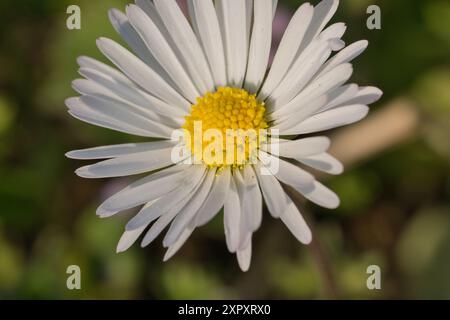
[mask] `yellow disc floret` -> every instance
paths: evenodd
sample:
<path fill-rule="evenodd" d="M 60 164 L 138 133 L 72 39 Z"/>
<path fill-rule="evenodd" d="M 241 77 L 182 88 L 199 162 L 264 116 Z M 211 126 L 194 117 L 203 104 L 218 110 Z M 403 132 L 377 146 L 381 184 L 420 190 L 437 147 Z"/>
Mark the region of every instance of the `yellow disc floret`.
<path fill-rule="evenodd" d="M 214 142 L 215 148 L 211 153 L 216 156 L 218 152 L 222 151 L 224 156 L 212 160 L 203 153 L 201 153 L 202 160 L 208 165 L 213 167 L 238 166 L 246 163 L 249 159 L 250 139 L 251 135 L 246 135 L 244 146 L 237 143 L 230 144 L 226 142 L 226 137 L 239 132 L 244 133 L 256 133 L 259 142 L 259 130 L 268 128 L 265 116 L 266 109 L 263 102 L 258 101 L 255 94 L 251 94 L 243 89 L 227 87 L 221 87 L 214 93 L 208 92 L 203 97 L 197 98 L 197 103 L 191 107 L 191 114 L 185 117 L 185 123 L 183 127 L 190 135 L 191 147 L 195 150 L 195 145 L 200 146 L 202 150 L 210 150 L 211 138 L 209 133 L 215 130 L 223 135 L 222 141 L 218 141 L 216 136 Z M 244 149 L 243 161 L 239 161 L 238 153 Z M 224 155 L 228 152 L 235 155 L 234 160 Z"/>

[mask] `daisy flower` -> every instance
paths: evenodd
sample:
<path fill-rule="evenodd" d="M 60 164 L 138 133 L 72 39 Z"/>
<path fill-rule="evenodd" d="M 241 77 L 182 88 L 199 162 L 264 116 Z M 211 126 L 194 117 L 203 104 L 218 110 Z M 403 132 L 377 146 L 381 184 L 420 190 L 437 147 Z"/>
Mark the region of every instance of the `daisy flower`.
<path fill-rule="evenodd" d="M 80 73 L 85 79 L 74 80 L 73 87 L 81 96 L 68 99 L 66 103 L 71 115 L 87 123 L 138 136 L 149 138 L 149 142 L 117 145 L 69 152 L 68 158 L 102 161 L 76 170 L 77 175 L 86 178 L 105 178 L 147 174 L 101 204 L 96 213 L 101 217 L 110 217 L 126 210 L 138 207 L 140 211 L 129 221 L 116 250 L 123 253 L 143 234 L 142 247 L 147 246 L 168 226 L 163 242 L 167 250 L 164 260 L 171 258 L 182 246 L 196 228 L 205 225 L 223 209 L 225 237 L 229 252 L 236 253 L 240 269 L 247 271 L 250 265 L 253 234 L 261 225 L 264 202 L 271 215 L 281 220 L 301 243 L 308 244 L 312 239 L 310 229 L 296 206 L 283 189 L 287 184 L 315 204 L 328 208 L 336 208 L 339 204 L 338 196 L 315 179 L 304 167 L 309 167 L 331 174 L 340 174 L 343 170 L 341 163 L 327 152 L 330 144 L 329 138 L 312 134 L 357 122 L 368 114 L 368 105 L 378 100 L 382 94 L 378 88 L 346 84 L 353 72 L 351 61 L 367 48 L 368 41 L 358 41 L 346 47 L 342 39 L 346 29 L 345 23 L 335 23 L 327 26 L 338 7 L 338 0 L 324 0 L 315 6 L 305 2 L 296 11 L 285 32 L 270 68 L 269 59 L 271 50 L 272 24 L 277 4 L 277 0 L 188 0 L 189 18 L 185 17 L 175 0 L 137 0 L 135 4 L 128 5 L 125 13 L 113 8 L 109 13 L 112 25 L 123 38 L 132 52 L 110 39 L 99 38 L 97 46 L 116 68 L 87 57 L 79 57 Z M 172 136 L 179 129 L 194 135 L 194 143 L 207 147 L 204 140 L 195 137 L 195 125 L 198 121 L 203 124 L 202 135 L 210 128 L 225 132 L 229 130 L 269 130 L 268 140 L 258 139 L 256 159 L 246 153 L 241 163 L 229 158 L 211 162 L 197 157 L 195 162 L 173 161 L 173 155 L 178 143 Z M 239 146 L 222 145 L 225 151 L 235 154 Z M 279 131 L 279 137 L 270 135 Z"/>

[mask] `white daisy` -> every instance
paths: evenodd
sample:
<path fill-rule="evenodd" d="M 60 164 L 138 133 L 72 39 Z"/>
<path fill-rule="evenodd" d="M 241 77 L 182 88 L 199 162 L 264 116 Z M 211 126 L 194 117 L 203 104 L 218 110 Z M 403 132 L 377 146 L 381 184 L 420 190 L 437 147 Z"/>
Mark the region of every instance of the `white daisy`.
<path fill-rule="evenodd" d="M 300 242 L 307 244 L 313 239 L 310 230 L 296 206 L 283 189 L 283 184 L 290 186 L 318 205 L 328 208 L 337 208 L 340 199 L 301 167 L 307 166 L 332 174 L 340 174 L 343 170 L 341 163 L 327 152 L 331 142 L 325 137 L 292 138 L 354 123 L 364 118 L 369 110 L 367 105 L 377 101 L 383 93 L 377 88 L 346 84 L 352 74 L 351 61 L 367 47 L 368 41 L 358 41 L 346 47 L 341 39 L 346 29 L 345 23 L 336 23 L 326 27 L 337 9 L 339 0 L 325 0 L 314 6 L 306 2 L 295 13 L 283 37 L 271 67 L 268 70 L 272 33 L 272 22 L 277 0 L 188 0 L 190 19 L 186 18 L 174 0 L 136 0 L 136 4 L 127 6 L 125 14 L 113 8 L 109 13 L 112 24 L 135 54 L 110 39 L 100 38 L 97 42 L 99 49 L 119 70 L 87 57 L 79 57 L 80 73 L 85 79 L 74 80 L 73 86 L 82 96 L 68 99 L 66 103 L 72 116 L 88 123 L 139 136 L 162 139 L 154 142 L 110 146 L 70 152 L 67 156 L 74 159 L 92 160 L 105 159 L 101 162 L 78 169 L 76 173 L 83 178 L 106 178 L 151 173 L 108 199 L 97 210 L 99 217 L 109 217 L 125 210 L 141 206 L 140 210 L 129 222 L 117 248 L 118 252 L 126 251 L 144 232 L 142 247 L 150 244 L 166 227 L 170 226 L 162 243 L 168 249 L 164 259 L 172 257 L 187 240 L 195 228 L 207 224 L 223 207 L 226 242 L 230 252 L 235 253 L 242 271 L 248 271 L 251 259 L 252 235 L 261 226 L 263 198 L 272 217 L 281 219 Z M 170 140 L 173 131 L 182 128 L 192 132 L 192 124 L 194 120 L 203 121 L 207 128 L 230 129 L 278 129 L 283 139 L 278 139 L 280 158 L 272 154 L 269 143 L 259 142 L 258 162 L 239 165 L 233 162 L 191 164 L 173 163 L 171 155 L 176 142 Z M 271 171 L 266 160 L 279 159 L 279 169 Z M 261 175 L 261 168 L 267 168 L 272 175 Z"/>

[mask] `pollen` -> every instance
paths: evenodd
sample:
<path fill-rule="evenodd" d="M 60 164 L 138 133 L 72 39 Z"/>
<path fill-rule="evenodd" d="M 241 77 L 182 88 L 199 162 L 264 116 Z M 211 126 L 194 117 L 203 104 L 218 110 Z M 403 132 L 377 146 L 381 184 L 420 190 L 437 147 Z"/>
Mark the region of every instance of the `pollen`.
<path fill-rule="evenodd" d="M 190 135 L 192 148 L 197 144 L 201 145 L 202 150 L 210 150 L 209 146 L 211 141 L 206 141 L 205 135 L 209 131 L 214 130 L 222 134 L 223 141 L 215 141 L 215 148 L 212 153 L 212 159 L 202 154 L 201 158 L 207 165 L 212 167 L 239 166 L 249 161 L 251 150 L 251 138 L 248 134 L 245 138 L 245 142 L 240 144 L 234 140 L 232 146 L 225 141 L 227 136 L 240 132 L 253 132 L 259 137 L 259 132 L 268 128 L 268 124 L 265 118 L 266 108 L 264 102 L 259 102 L 255 94 L 251 94 L 243 89 L 227 87 L 219 87 L 216 92 L 208 92 L 202 97 L 197 98 L 196 104 L 192 106 L 190 115 L 185 117 L 185 123 L 183 127 Z M 238 159 L 240 151 L 244 152 L 241 163 Z M 197 130 L 199 123 L 201 126 L 201 137 L 199 137 Z M 231 160 L 230 154 L 234 154 L 234 159 Z M 217 154 L 222 152 L 223 156 Z M 257 144 L 259 146 L 259 138 Z"/>

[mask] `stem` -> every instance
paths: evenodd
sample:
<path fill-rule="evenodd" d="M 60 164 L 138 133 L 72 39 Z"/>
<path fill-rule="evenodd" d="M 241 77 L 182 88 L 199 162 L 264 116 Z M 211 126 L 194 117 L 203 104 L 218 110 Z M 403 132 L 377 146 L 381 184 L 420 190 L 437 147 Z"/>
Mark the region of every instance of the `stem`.
<path fill-rule="evenodd" d="M 309 245 L 309 249 L 315 262 L 317 266 L 323 282 L 324 286 L 324 291 L 327 298 L 332 299 L 338 299 L 339 297 L 337 286 L 333 271 L 331 265 L 330 260 L 328 255 L 324 249 L 320 241 L 318 234 L 314 230 L 313 225 L 310 218 L 308 219 L 308 223 L 311 230 L 314 234 L 312 243 Z"/>
<path fill-rule="evenodd" d="M 308 247 L 311 253 L 313 260 L 317 267 L 322 281 L 324 286 L 324 293 L 327 299 L 339 299 L 339 293 L 333 271 L 330 261 L 329 257 L 321 242 L 315 227 L 315 223 L 313 218 L 302 209 L 302 213 L 313 235 L 313 239 L 311 243 Z M 294 190 L 290 187 L 286 186 L 286 190 L 297 207 L 299 207 L 302 202 L 300 195 Z"/>

